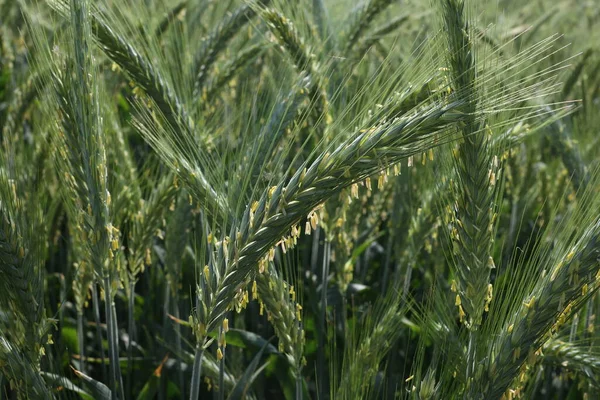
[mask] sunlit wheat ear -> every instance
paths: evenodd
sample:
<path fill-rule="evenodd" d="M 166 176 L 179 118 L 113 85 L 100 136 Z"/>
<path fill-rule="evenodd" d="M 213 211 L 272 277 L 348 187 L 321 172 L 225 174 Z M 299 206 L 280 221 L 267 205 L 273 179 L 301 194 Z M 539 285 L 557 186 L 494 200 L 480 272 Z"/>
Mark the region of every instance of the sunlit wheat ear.
<path fill-rule="evenodd" d="M 556 72 L 562 68 L 561 62 L 549 68 L 543 73 L 526 74 L 535 59 L 528 51 L 509 61 L 495 61 L 496 54 L 482 56 L 483 60 L 478 61 L 479 53 L 473 43 L 467 20 L 464 1 L 445 1 L 443 5 L 443 24 L 449 51 L 447 55 L 449 87 L 452 91 L 451 98 L 462 98 L 465 102 L 464 111 L 471 116 L 477 111 L 487 110 L 488 119 L 477 123 L 467 121 L 457 127 L 463 138 L 462 142 L 452 150 L 454 157 L 454 166 L 457 175 L 452 177 L 450 188 L 456 200 L 450 207 L 448 212 L 453 215 L 447 232 L 452 239 L 452 257 L 458 280 L 458 290 L 455 301 L 461 320 L 475 330 L 481 323 L 481 317 L 485 311 L 490 272 L 496 267 L 491 252 L 494 240 L 501 191 L 503 154 L 512 140 L 520 140 L 506 135 L 496 135 L 496 131 L 518 132 L 524 124 L 530 124 L 540 130 L 542 123 L 537 118 L 545 118 L 548 112 L 536 103 L 556 90 Z M 553 37 L 531 47 L 530 52 L 539 55 L 556 50 L 552 49 Z M 509 103 L 525 105 L 521 108 L 509 109 Z M 521 72 L 514 69 L 519 65 Z M 488 100 L 493 97 L 494 103 Z"/>
<path fill-rule="evenodd" d="M 553 338 L 543 345 L 542 352 L 544 361 L 568 366 L 569 370 L 576 371 L 586 374 L 590 373 L 597 374 L 600 370 L 600 359 L 596 345 L 590 345 L 589 340 L 582 340 L 581 342 L 568 340 L 570 338 L 563 338 L 564 340 L 557 338 Z"/>
<path fill-rule="evenodd" d="M 309 213 L 313 230 L 318 222 L 318 210 L 324 201 L 346 187 L 369 176 L 402 159 L 427 150 L 438 143 L 433 138 L 443 141 L 451 139 L 446 126 L 463 118 L 463 114 L 455 111 L 456 105 L 443 106 L 439 104 L 434 104 L 418 113 L 398 118 L 367 130 L 360 130 L 331 151 L 315 155 L 310 163 L 306 162 L 291 176 L 262 191 L 255 202 L 247 205 L 241 217 L 226 230 L 222 228 L 218 242 L 214 242 L 214 234 L 207 230 L 205 249 L 210 260 L 200 273 L 196 296 L 197 301 L 193 319 L 193 325 L 197 343 L 192 380 L 192 394 L 197 393 L 204 349 L 206 345 L 206 333 L 218 328 L 227 312 L 246 297 L 248 279 L 257 272 L 257 267 L 268 255 L 270 250 L 291 233 L 293 227 L 299 224 Z M 151 144 L 159 145 L 165 140 L 163 131 L 155 131 L 151 128 L 144 131 Z M 167 160 L 175 154 L 164 154 Z"/>

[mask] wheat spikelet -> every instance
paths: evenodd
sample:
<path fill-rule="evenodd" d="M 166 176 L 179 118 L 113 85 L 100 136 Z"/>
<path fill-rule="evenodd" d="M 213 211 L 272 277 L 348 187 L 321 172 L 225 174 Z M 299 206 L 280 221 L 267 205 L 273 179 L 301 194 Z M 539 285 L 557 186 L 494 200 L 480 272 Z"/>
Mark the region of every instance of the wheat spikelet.
<path fill-rule="evenodd" d="M 110 59 L 121 67 L 147 94 L 154 102 L 170 126 L 181 135 L 188 134 L 192 129 L 189 124 L 191 120 L 188 115 L 181 100 L 177 96 L 167 82 L 150 62 L 145 59 L 137 50 L 100 18 L 95 18 L 93 26 L 93 32 L 102 48 Z"/>
<path fill-rule="evenodd" d="M 17 344 L 26 347 L 30 346 L 29 351 L 35 355 L 34 348 L 39 341 L 39 325 L 42 321 L 43 311 L 43 298 L 38 294 L 41 287 L 40 267 L 37 260 L 40 250 L 34 242 L 28 242 L 17 229 L 23 227 L 15 217 L 6 212 L 7 202 L 11 202 L 6 196 L 0 204 L 0 286 L 2 290 L 0 301 L 3 309 L 10 310 L 14 315 L 13 325 L 8 328 L 20 333 L 16 335 Z M 3 195 L 7 193 L 3 187 Z"/>
<path fill-rule="evenodd" d="M 123 38 L 100 19 L 96 18 L 93 25 L 95 36 L 108 56 L 116 63 L 127 72 L 130 77 L 141 87 L 142 87 L 157 106 L 162 116 L 168 123 L 169 127 L 175 134 L 177 143 L 183 146 L 198 146 L 194 139 L 192 121 L 184 107 L 181 101 L 169 86 L 167 82 L 153 66 Z M 223 214 L 227 214 L 227 206 L 224 199 L 214 189 L 204 175 L 203 171 L 195 169 L 192 177 L 185 176 L 193 181 L 193 185 L 197 190 L 197 195 L 202 199 L 212 202 L 216 210 Z"/>
<path fill-rule="evenodd" d="M 129 285 L 135 282 L 144 270 L 145 267 L 151 264 L 149 255 L 152 247 L 152 240 L 161 226 L 164 214 L 173 202 L 178 191 L 173 181 L 173 176 L 169 174 L 162 178 L 148 200 L 144 201 L 140 209 L 132 217 L 132 226 L 131 230 L 128 234 L 128 269 L 129 273 L 127 278 Z"/>
<path fill-rule="evenodd" d="M 22 119 L 39 91 L 43 90 L 44 80 L 40 78 L 38 74 L 31 74 L 28 78 L 24 85 L 15 91 L 13 99 L 6 112 L 4 124 L 2 127 L 2 138 L 5 147 L 8 146 L 7 141 L 16 141 L 14 135 L 18 132 L 17 125 Z"/>
<path fill-rule="evenodd" d="M 404 312 L 399 306 L 398 299 L 402 296 L 398 296 L 394 299 L 390 298 L 382 298 L 381 303 L 375 306 L 382 308 L 373 310 L 369 320 L 365 322 L 355 341 L 349 349 L 341 369 L 340 380 L 335 394 L 335 399 L 355 399 L 368 397 L 369 392 L 384 357 L 401 333 L 400 327 Z"/>
<path fill-rule="evenodd" d="M 590 178 L 588 169 L 582 158 L 578 147 L 571 137 L 569 130 L 566 125 L 562 120 L 558 119 L 549 125 L 549 134 L 553 150 L 560 154 L 562 161 L 565 166 L 570 173 L 573 186 L 577 193 L 581 195 L 589 182 Z"/>
<path fill-rule="evenodd" d="M 35 395 L 41 398 L 50 398 L 49 393 L 39 373 L 41 357 L 44 353 L 49 325 L 44 313 L 43 274 L 44 239 L 47 232 L 41 218 L 41 211 L 44 205 L 41 195 L 42 191 L 37 187 L 25 188 L 23 182 L 13 178 L 19 174 L 15 167 L 5 159 L 5 154 L 14 155 L 13 142 L 6 139 L 0 153 L 0 231 L 0 310 L 7 312 L 10 318 L 0 320 L 0 372 L 10 380 L 10 386 L 23 398 Z M 28 194 L 23 193 L 23 189 L 30 189 Z"/>

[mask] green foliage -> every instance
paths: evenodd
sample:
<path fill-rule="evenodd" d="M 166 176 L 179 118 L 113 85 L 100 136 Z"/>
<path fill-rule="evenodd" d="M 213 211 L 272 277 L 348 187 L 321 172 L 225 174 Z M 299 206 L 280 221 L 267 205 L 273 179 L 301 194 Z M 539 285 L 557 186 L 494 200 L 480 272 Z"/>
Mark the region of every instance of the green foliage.
<path fill-rule="evenodd" d="M 600 396 L 597 317 L 600 268 L 600 210 L 597 127 L 600 123 L 600 13 L 595 5 L 572 0 L 492 3 L 453 0 L 396 2 L 387 0 L 239 1 L 126 0 L 121 2 L 78 0 L 0 1 L 0 398 L 215 399 L 432 399 L 595 398 Z"/>

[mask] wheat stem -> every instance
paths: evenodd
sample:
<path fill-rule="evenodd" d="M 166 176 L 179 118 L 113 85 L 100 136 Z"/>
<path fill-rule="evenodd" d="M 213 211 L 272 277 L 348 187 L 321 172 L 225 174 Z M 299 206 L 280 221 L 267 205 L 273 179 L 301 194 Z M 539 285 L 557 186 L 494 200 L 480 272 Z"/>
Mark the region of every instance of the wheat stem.
<path fill-rule="evenodd" d="M 113 400 L 117 400 L 118 398 L 125 399 L 124 392 L 120 370 L 119 352 L 118 345 L 118 328 L 116 325 L 116 316 L 114 312 L 114 299 L 111 286 L 111 279 L 107 276 L 103 278 L 103 285 L 105 297 L 105 311 L 108 337 L 110 368 L 110 379 L 111 395 Z"/>
<path fill-rule="evenodd" d="M 202 368 L 202 361 L 204 349 L 200 344 L 197 344 L 195 351 L 194 358 L 192 373 L 191 385 L 190 396 L 190 400 L 197 400 L 199 395 L 200 389 L 200 383 Z"/>

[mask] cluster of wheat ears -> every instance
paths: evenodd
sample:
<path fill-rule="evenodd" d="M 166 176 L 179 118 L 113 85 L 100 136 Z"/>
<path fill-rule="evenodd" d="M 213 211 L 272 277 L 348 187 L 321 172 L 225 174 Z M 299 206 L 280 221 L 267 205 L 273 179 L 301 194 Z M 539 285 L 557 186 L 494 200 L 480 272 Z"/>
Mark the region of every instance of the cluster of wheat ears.
<path fill-rule="evenodd" d="M 600 347 L 594 314 L 600 306 L 600 177 L 596 166 L 600 117 L 600 11 L 597 4 L 572 0 L 472 2 L 464 0 L 325 0 L 301 1 L 277 0 L 0 0 L 0 399 L 194 399 L 430 399 L 597 398 L 600 394 Z"/>

